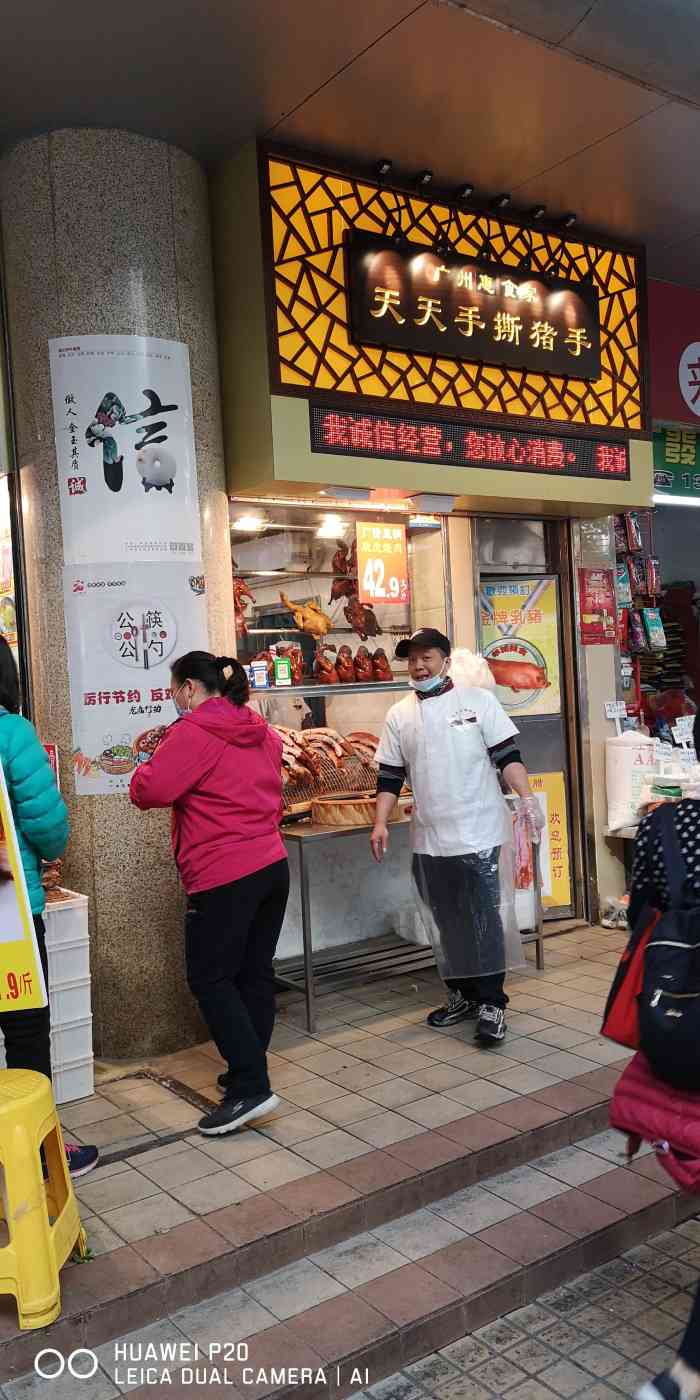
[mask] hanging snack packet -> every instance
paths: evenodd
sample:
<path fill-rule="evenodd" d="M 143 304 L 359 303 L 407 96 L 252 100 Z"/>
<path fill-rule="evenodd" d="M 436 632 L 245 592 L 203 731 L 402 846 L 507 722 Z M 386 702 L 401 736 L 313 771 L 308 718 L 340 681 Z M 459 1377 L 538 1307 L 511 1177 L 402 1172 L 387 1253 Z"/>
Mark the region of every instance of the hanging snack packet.
<path fill-rule="evenodd" d="M 653 597 L 657 597 L 662 593 L 661 582 L 661 576 L 660 561 L 658 557 L 651 556 L 646 559 L 646 591 L 649 596 Z"/>
<path fill-rule="evenodd" d="M 629 641 L 630 649 L 635 652 L 645 650 L 647 645 L 644 628 L 640 612 L 635 609 L 631 609 L 628 614 L 629 620 Z"/>
<path fill-rule="evenodd" d="M 655 651 L 666 650 L 666 638 L 660 613 L 659 608 L 645 608 L 642 612 L 643 620 L 650 648 Z"/>
<path fill-rule="evenodd" d="M 626 552 L 628 545 L 624 517 L 619 514 L 614 516 L 614 528 L 615 548 L 617 553 L 622 553 Z"/>
<path fill-rule="evenodd" d="M 627 558 L 631 590 L 633 595 L 646 594 L 646 574 L 645 561 L 643 557 L 637 556 L 629 554 Z"/>
<path fill-rule="evenodd" d="M 618 559 L 616 567 L 616 595 L 619 608 L 624 608 L 632 605 L 632 593 L 630 583 L 630 578 L 628 564 L 625 559 Z"/>
<path fill-rule="evenodd" d="M 623 652 L 627 651 L 629 646 L 629 610 L 626 606 L 618 610 L 618 644 Z"/>
<path fill-rule="evenodd" d="M 642 550 L 642 539 L 637 512 L 633 511 L 628 511 L 624 516 L 627 538 L 628 549 L 633 552 Z"/>

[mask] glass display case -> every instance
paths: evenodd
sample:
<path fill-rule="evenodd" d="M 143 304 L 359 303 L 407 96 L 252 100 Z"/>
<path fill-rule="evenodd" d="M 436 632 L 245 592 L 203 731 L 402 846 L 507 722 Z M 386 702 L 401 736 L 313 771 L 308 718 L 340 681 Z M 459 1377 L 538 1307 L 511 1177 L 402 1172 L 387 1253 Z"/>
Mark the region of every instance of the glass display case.
<path fill-rule="evenodd" d="M 439 517 L 413 515 L 397 509 L 376 508 L 359 511 L 318 506 L 300 507 L 284 503 L 231 501 L 231 531 L 234 602 L 238 657 L 250 670 L 252 704 L 286 736 L 287 803 L 302 810 L 308 790 L 320 784 L 302 781 L 309 746 L 322 761 L 321 790 L 370 790 L 376 780 L 373 757 L 387 710 L 407 689 L 406 663 L 394 659 L 397 642 L 423 624 L 447 630 L 442 522 Z"/>

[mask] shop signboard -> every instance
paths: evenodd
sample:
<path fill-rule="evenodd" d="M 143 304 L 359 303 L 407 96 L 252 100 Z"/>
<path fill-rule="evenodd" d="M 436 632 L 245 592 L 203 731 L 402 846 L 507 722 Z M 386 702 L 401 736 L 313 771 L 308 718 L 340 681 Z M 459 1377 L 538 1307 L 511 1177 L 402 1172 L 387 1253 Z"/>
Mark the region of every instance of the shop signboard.
<path fill-rule="evenodd" d="M 507 712 L 519 716 L 559 714 L 561 707 L 560 670 L 556 578 L 546 577 L 482 581 L 480 588 L 480 626 L 481 648 L 495 679 L 497 697 Z"/>
<path fill-rule="evenodd" d="M 0 763 L 0 1011 L 7 1012 L 37 1009 L 47 1005 L 47 994 L 27 888 L 4 772 Z"/>
<path fill-rule="evenodd" d="M 63 337 L 49 341 L 50 364 L 65 564 L 152 560 L 201 560 L 201 541 L 188 348 L 182 343 L 142 336 L 110 335 Z"/>
<path fill-rule="evenodd" d="M 691 429 L 665 428 L 655 432 L 653 442 L 654 464 L 654 489 L 655 493 L 699 498 L 700 494 L 700 445 L 697 432 Z"/>
<path fill-rule="evenodd" d="M 68 566 L 64 570 L 64 602 L 68 645 L 76 791 L 78 795 L 100 795 L 126 792 L 134 769 L 151 756 L 161 730 L 175 719 L 170 687 L 170 669 L 175 659 L 188 651 L 207 648 L 206 600 L 201 590 L 201 578 L 182 563 Z"/>
<path fill-rule="evenodd" d="M 593 567 L 583 567 L 578 570 L 579 615 L 579 629 L 581 642 L 585 645 L 608 645 L 615 644 L 617 640 L 617 608 L 614 573 L 612 569 Z"/>
<path fill-rule="evenodd" d="M 564 772 L 549 772 L 531 775 L 530 780 L 532 789 L 541 807 L 546 823 L 541 835 L 540 866 L 542 882 L 542 901 L 545 908 L 565 908 L 571 904 L 571 881 L 566 790 Z"/>
<path fill-rule="evenodd" d="M 495 468 L 499 470 L 526 472 L 543 476 L 587 478 L 618 481 L 630 479 L 629 447 L 626 443 L 598 441 L 518 429 L 499 430 L 476 423 L 469 424 L 437 419 L 368 412 L 346 412 L 310 403 L 310 451 L 318 453 L 410 461 L 459 467 Z"/>
<path fill-rule="evenodd" d="M 429 248 L 355 230 L 349 232 L 346 250 L 349 286 L 350 338 L 357 343 L 509 367 L 528 372 L 570 376 L 582 380 L 596 380 L 600 374 L 600 330 L 598 293 L 592 281 L 571 281 L 558 276 L 452 252 L 438 253 Z"/>
<path fill-rule="evenodd" d="M 357 559 L 359 601 L 366 605 L 386 604 L 405 605 L 409 599 L 408 560 L 406 530 L 405 525 L 363 521 L 356 524 Z"/>
<path fill-rule="evenodd" d="M 650 278 L 648 285 L 651 414 L 654 420 L 671 424 L 697 426 L 700 419 L 700 291 Z"/>

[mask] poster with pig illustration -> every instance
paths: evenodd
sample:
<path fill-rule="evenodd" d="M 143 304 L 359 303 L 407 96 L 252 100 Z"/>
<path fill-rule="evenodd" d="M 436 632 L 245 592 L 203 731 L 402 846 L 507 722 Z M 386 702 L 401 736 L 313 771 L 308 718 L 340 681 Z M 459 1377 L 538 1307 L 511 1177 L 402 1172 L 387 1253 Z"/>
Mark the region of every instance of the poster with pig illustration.
<path fill-rule="evenodd" d="M 561 700 L 557 588 L 557 579 L 550 576 L 512 579 L 492 579 L 481 583 L 479 603 L 481 647 L 496 682 L 496 694 L 506 711 L 516 717 L 524 715 L 554 715 L 560 712 Z"/>

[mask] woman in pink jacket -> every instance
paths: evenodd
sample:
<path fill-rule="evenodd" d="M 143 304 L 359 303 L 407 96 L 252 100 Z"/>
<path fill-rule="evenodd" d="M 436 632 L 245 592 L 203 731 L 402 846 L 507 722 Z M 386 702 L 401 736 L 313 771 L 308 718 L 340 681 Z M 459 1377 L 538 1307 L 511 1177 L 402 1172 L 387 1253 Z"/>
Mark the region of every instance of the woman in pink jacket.
<path fill-rule="evenodd" d="M 189 900 L 185 925 L 187 980 L 228 1070 L 218 1079 L 225 1091 L 222 1104 L 198 1123 L 203 1135 L 221 1135 L 269 1114 L 280 1102 L 271 1091 L 266 1058 L 275 1016 L 273 960 L 289 894 L 288 862 L 279 831 L 282 808 L 281 741 L 273 729 L 248 706 L 249 692 L 246 674 L 238 660 L 191 651 L 172 666 L 173 699 L 179 715 L 150 760 L 135 772 L 130 785 L 131 801 L 142 810 L 173 806 L 173 853 Z"/>

